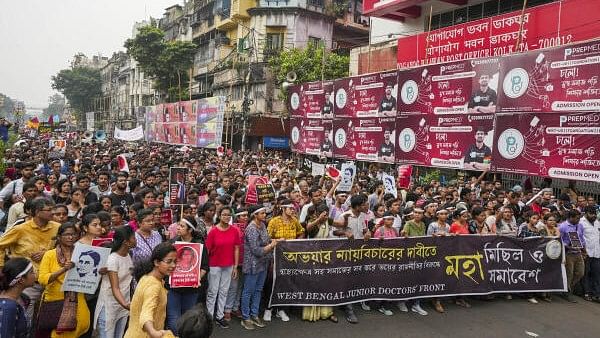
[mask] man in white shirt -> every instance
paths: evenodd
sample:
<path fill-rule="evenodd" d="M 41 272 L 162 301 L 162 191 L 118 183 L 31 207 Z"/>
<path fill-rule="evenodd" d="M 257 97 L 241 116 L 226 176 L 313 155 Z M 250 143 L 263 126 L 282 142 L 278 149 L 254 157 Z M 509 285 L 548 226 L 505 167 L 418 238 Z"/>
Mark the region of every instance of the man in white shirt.
<path fill-rule="evenodd" d="M 587 206 L 583 208 L 584 215 L 581 219 L 580 222 L 583 226 L 584 237 L 586 245 L 585 274 L 583 279 L 584 293 L 584 299 L 589 301 L 593 300 L 600 303 L 600 222 L 597 218 L 597 213 L 595 207 L 591 206 Z"/>
<path fill-rule="evenodd" d="M 301 223 L 301 224 L 305 224 L 308 213 L 308 210 L 311 206 L 316 205 L 322 202 L 322 193 L 321 189 L 317 187 L 314 187 L 309 190 L 309 195 L 311 199 L 311 202 L 306 204 L 302 207 L 299 219 Z"/>
<path fill-rule="evenodd" d="M 5 202 L 10 200 L 14 196 L 12 195 L 20 196 L 22 195 L 23 189 L 24 184 L 33 177 L 34 164 L 29 162 L 21 164 L 21 178 L 12 181 L 5 186 L 0 192 L 0 208 L 4 208 Z"/>

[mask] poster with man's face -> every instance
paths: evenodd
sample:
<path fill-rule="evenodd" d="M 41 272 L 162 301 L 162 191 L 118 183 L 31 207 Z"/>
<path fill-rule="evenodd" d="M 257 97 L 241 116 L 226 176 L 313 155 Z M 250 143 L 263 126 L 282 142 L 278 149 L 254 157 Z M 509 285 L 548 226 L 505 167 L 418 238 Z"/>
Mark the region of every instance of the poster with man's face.
<path fill-rule="evenodd" d="M 99 270 L 106 266 L 106 262 L 110 253 L 110 248 L 98 247 L 77 243 L 75 246 L 71 259 L 74 264 L 74 268 L 70 269 L 66 274 L 61 291 L 70 291 L 91 294 L 95 293 L 101 278 Z"/>
<path fill-rule="evenodd" d="M 169 183 L 169 191 L 170 205 L 181 205 L 187 203 L 187 190 L 185 184 L 185 179 L 188 173 L 189 168 L 183 167 L 170 167 Z"/>
<path fill-rule="evenodd" d="M 192 287 L 200 287 L 200 267 L 202 259 L 202 244 L 198 243 L 176 242 L 174 244 L 177 251 L 177 264 L 174 272 L 170 276 L 169 281 L 171 288 Z"/>

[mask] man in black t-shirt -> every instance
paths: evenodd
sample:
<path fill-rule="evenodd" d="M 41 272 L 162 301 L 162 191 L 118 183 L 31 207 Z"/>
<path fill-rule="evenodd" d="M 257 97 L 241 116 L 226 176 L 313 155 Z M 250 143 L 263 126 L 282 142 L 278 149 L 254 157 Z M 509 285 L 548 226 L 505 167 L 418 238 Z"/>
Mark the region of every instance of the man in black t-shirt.
<path fill-rule="evenodd" d="M 113 192 L 109 195 L 111 199 L 112 206 L 119 206 L 123 207 L 127 212 L 128 206 L 130 206 L 135 202 L 131 194 L 126 192 L 127 185 L 127 181 L 128 175 L 124 172 L 120 172 L 117 176 L 117 180 Z"/>
<path fill-rule="evenodd" d="M 486 132 L 483 128 L 479 127 L 475 134 L 475 144 L 471 144 L 465 152 L 464 155 L 464 169 L 479 170 L 485 170 L 489 169 L 491 156 L 491 149 L 484 144 L 484 139 L 486 135 Z"/>
<path fill-rule="evenodd" d="M 496 110 L 497 94 L 493 89 L 489 88 L 489 84 L 490 76 L 487 74 L 481 74 L 479 80 L 480 88 L 472 94 L 468 104 L 469 113 L 495 113 Z"/>
<path fill-rule="evenodd" d="M 392 95 L 392 87 L 391 85 L 387 85 L 385 91 L 385 95 L 382 99 L 379 105 L 379 116 L 395 116 L 396 114 L 396 100 Z"/>
<path fill-rule="evenodd" d="M 384 133 L 384 143 L 382 143 L 379 150 L 378 155 L 380 161 L 389 162 L 393 162 L 394 160 L 394 146 L 392 142 L 391 141 L 391 130 L 385 128 Z"/>
<path fill-rule="evenodd" d="M 331 129 L 328 127 L 325 128 L 324 136 L 324 140 L 322 145 L 321 146 L 321 155 L 326 156 L 331 156 L 332 154 L 332 150 L 333 146 L 331 141 L 332 137 L 331 133 L 332 133 Z"/>

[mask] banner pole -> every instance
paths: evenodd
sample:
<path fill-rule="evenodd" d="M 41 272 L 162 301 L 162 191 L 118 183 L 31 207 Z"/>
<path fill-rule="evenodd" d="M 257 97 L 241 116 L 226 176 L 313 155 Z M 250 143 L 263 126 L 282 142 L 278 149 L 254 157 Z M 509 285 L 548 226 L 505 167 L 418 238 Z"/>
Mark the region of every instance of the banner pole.
<path fill-rule="evenodd" d="M 526 0 L 524 0 L 522 9 L 520 17 L 520 24 L 518 36 L 515 47 L 515 50 L 517 53 L 520 46 L 522 37 L 524 22 L 524 17 L 526 8 L 528 1 Z"/>

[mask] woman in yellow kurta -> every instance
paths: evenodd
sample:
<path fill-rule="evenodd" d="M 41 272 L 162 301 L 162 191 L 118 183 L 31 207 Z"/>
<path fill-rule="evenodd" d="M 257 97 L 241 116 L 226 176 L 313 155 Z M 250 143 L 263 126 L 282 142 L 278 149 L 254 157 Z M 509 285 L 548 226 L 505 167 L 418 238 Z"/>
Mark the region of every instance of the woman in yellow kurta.
<path fill-rule="evenodd" d="M 45 289 L 42 300 L 49 302 L 65 299 L 65 292 L 61 291 L 66 272 L 74 266 L 71 260 L 74 244 L 78 238 L 77 230 L 73 223 L 65 223 L 59 227 L 57 234 L 57 247 L 46 252 L 43 257 L 40 264 L 38 281 Z M 56 329 L 52 331 L 51 337 L 58 337 L 73 338 L 78 337 L 85 333 L 88 329 L 90 324 L 90 313 L 83 293 L 77 293 L 76 324 L 75 330 L 60 333 L 56 333 Z"/>
<path fill-rule="evenodd" d="M 150 261 L 142 263 L 141 266 L 136 267 L 135 278 L 139 280 L 130 305 L 130 317 L 129 326 L 125 334 L 124 338 L 165 338 L 174 337 L 171 331 L 163 330 L 166 317 L 167 291 L 164 286 L 164 278 L 170 275 L 176 267 L 177 255 L 175 247 L 169 243 L 161 243 L 153 249 Z"/>

